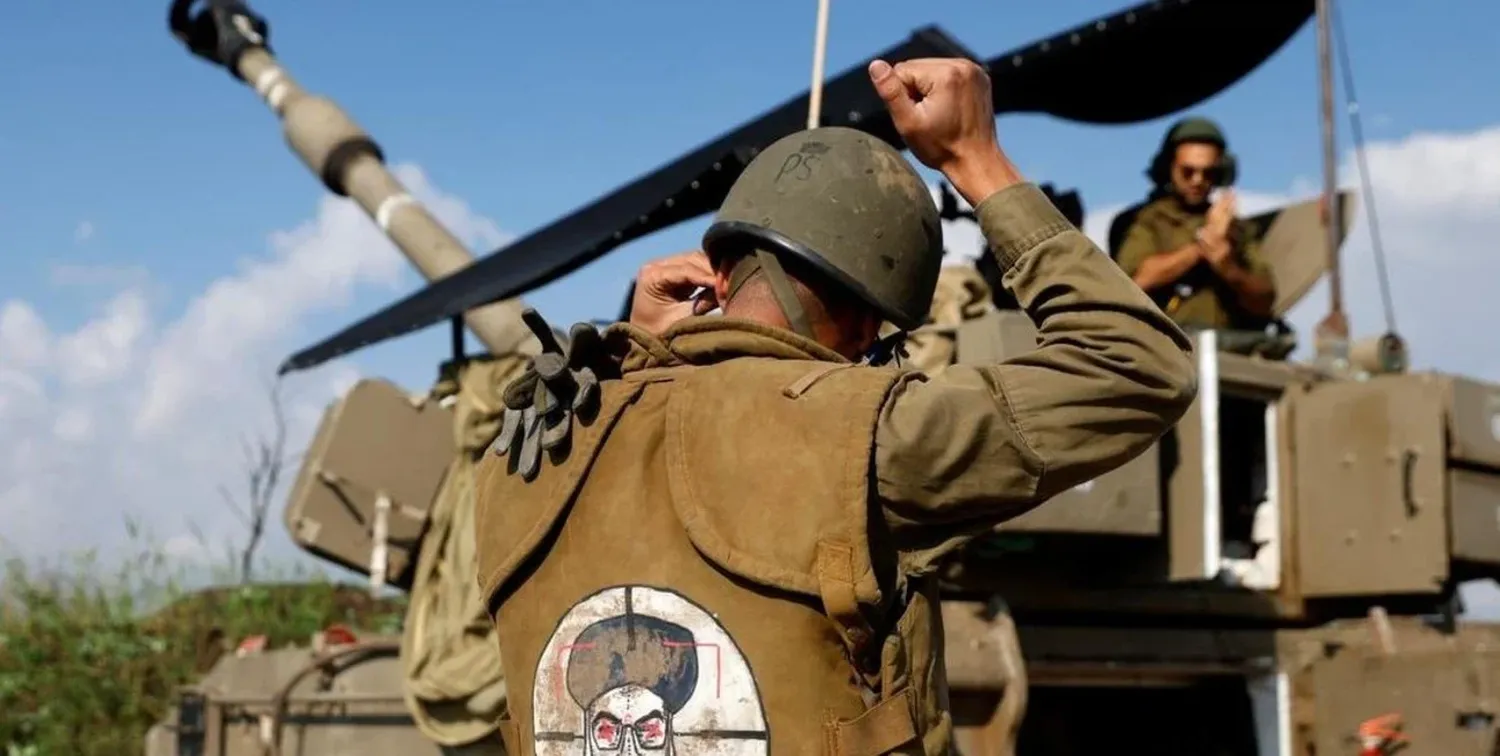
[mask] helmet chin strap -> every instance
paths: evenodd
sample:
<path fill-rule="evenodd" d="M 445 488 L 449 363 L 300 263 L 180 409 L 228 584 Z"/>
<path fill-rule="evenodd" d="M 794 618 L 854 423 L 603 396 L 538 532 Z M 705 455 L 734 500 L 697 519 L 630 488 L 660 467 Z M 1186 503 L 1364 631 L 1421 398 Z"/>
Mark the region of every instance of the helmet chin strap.
<path fill-rule="evenodd" d="M 816 341 L 809 319 L 789 279 L 779 261 L 772 253 L 758 249 L 754 254 L 742 258 L 731 271 L 727 290 L 726 303 L 734 298 L 743 285 L 758 273 L 764 276 L 784 315 L 795 331 L 806 338 Z M 904 331 L 897 331 L 884 337 L 877 339 L 859 362 L 864 365 L 879 366 L 887 364 L 894 360 L 899 364 L 905 353 L 904 347 L 908 334 Z"/>
<path fill-rule="evenodd" d="M 758 249 L 754 254 L 742 258 L 731 271 L 726 301 L 732 300 L 740 288 L 758 272 L 764 276 L 784 315 L 794 331 L 806 338 L 817 340 L 807 315 L 791 283 L 779 261 L 772 253 Z"/>

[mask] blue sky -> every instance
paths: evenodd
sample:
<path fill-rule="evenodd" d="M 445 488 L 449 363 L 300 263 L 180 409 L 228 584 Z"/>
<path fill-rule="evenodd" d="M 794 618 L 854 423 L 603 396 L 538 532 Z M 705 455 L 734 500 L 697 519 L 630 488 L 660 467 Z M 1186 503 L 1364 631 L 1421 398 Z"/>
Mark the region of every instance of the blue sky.
<path fill-rule="evenodd" d="M 0 272 L 0 516 L 11 540 L 36 553 L 118 540 L 120 512 L 137 513 L 170 539 L 190 520 L 216 536 L 234 531 L 214 488 L 234 483 L 237 436 L 264 423 L 259 383 L 280 359 L 415 289 L 420 282 L 356 210 L 334 201 L 286 148 L 274 117 L 250 89 L 185 52 L 166 32 L 166 1 L 57 3 L 11 0 L 0 17 Z M 282 63 L 309 89 L 335 98 L 382 144 L 391 162 L 419 166 L 403 173 L 481 253 L 505 235 L 523 235 L 806 88 L 816 8 L 815 2 L 451 3 L 255 0 Z M 1500 271 L 1491 241 L 1500 231 L 1499 4 L 1485 0 L 1346 0 L 1344 11 L 1400 312 L 1417 364 L 1500 379 L 1500 339 L 1455 326 L 1494 317 L 1490 290 Z M 1319 181 L 1315 40 L 1311 23 L 1250 77 L 1196 108 L 1227 126 L 1246 193 L 1266 203 L 1304 194 Z M 1058 0 L 1054 2 L 834 0 L 827 66 L 832 74 L 934 22 L 981 55 L 997 54 L 1124 7 L 1120 0 Z M 1081 190 L 1092 229 L 1146 189 L 1141 172 L 1169 119 L 1124 127 L 1079 126 L 1040 116 L 1004 116 L 998 122 L 1002 143 L 1031 178 Z M 386 376 L 413 390 L 426 390 L 448 341 L 441 327 L 383 344 L 300 377 L 293 436 L 304 441 L 326 402 L 357 375 Z M 528 298 L 556 323 L 615 315 L 635 268 L 646 259 L 695 246 L 706 218 L 645 238 Z M 1348 244 L 1350 306 L 1359 332 L 1376 328 L 1367 231 L 1360 225 Z M 1183 65 L 1213 54 L 1213 40 L 1184 40 Z M 1314 322 L 1322 303 L 1316 290 L 1296 322 Z M 1347 165 L 1348 132 L 1341 115 L 1341 161 Z M 278 522 L 270 536 L 276 548 L 289 549 Z"/>
<path fill-rule="evenodd" d="M 417 161 L 441 190 L 460 196 L 509 233 L 525 233 L 806 87 L 815 3 L 783 0 L 738 6 L 686 2 L 541 4 L 464 3 L 438 13 L 410 3 L 258 1 L 254 7 L 271 21 L 273 46 L 304 85 L 337 98 L 385 147 L 392 161 Z M 151 273 L 165 309 L 179 307 L 271 230 L 292 225 L 307 214 L 323 190 L 285 148 L 273 118 L 251 91 L 185 53 L 165 32 L 165 3 L 90 3 L 63 13 L 55 4 L 23 0 L 7 9 L 0 31 L 0 86 L 12 115 L 0 124 L 0 277 L 0 297 L 47 290 L 56 264 L 140 266 Z M 1391 139 L 1417 131 L 1465 130 L 1500 121 L 1500 99 L 1482 72 L 1500 70 L 1500 4 L 1451 0 L 1420 5 L 1396 0 L 1358 0 L 1344 9 L 1370 139 Z M 1315 42 L 1310 23 L 1275 57 L 1241 83 L 1197 109 L 1225 122 L 1242 163 L 1243 187 L 1283 191 L 1299 176 L 1317 177 Z M 827 69 L 839 71 L 926 23 L 938 23 L 980 54 L 994 54 L 1121 7 L 1120 2 L 869 2 L 833 4 Z M 1165 122 L 1110 128 L 1071 125 L 1048 117 L 1012 116 L 999 120 L 1004 142 L 1029 175 L 1082 189 L 1087 207 L 1129 201 L 1143 189 L 1139 171 Z M 562 320 L 613 314 L 635 265 L 651 256 L 693 245 L 703 226 L 700 220 L 641 241 L 532 298 Z M 57 328 L 83 321 L 100 295 L 96 286 L 49 290 L 37 309 Z M 432 332 L 374 349 L 360 362 L 388 372 L 441 350 L 444 334 Z M 383 303 L 374 294 L 358 296 L 353 308 L 302 323 L 309 342 Z M 87 221 L 95 231 L 88 245 L 74 244 L 75 230 Z"/>

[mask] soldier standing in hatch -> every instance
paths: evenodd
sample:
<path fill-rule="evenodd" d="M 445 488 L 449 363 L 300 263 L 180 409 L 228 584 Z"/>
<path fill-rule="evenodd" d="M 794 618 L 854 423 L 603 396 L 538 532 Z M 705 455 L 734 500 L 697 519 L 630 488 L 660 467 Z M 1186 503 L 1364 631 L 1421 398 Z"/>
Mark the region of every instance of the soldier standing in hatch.
<path fill-rule="evenodd" d="M 699 251 L 647 265 L 638 279 L 630 323 L 610 326 L 592 359 L 576 329 L 566 356 L 546 352 L 510 392 L 505 426 L 480 472 L 476 541 L 481 586 L 496 623 L 511 707 L 502 725 L 510 754 L 766 754 L 864 756 L 949 753 L 952 743 L 934 566 L 968 539 L 1142 453 L 1184 413 L 1195 393 L 1187 337 L 1019 173 L 997 144 L 988 76 L 966 59 L 935 59 L 870 65 L 871 79 L 916 157 L 942 172 L 972 205 L 1008 286 L 1040 332 L 1037 350 L 1002 365 L 950 367 L 938 377 L 882 365 L 881 323 L 915 329 L 928 311 L 942 256 L 937 210 L 923 182 L 899 152 L 872 136 L 845 128 L 819 128 L 787 136 L 757 156 L 733 185 Z M 701 316 L 717 304 L 723 317 Z"/>
<path fill-rule="evenodd" d="M 1171 126 L 1146 173 L 1155 188 L 1128 226 L 1115 256 L 1120 265 L 1179 325 L 1191 328 L 1246 330 L 1262 330 L 1270 321 L 1275 292 L 1269 266 L 1262 257 L 1245 224 L 1236 218 L 1235 196 L 1226 188 L 1217 200 L 1209 201 L 1212 190 L 1232 184 L 1235 163 L 1220 128 L 1208 119 L 1187 118 Z"/>

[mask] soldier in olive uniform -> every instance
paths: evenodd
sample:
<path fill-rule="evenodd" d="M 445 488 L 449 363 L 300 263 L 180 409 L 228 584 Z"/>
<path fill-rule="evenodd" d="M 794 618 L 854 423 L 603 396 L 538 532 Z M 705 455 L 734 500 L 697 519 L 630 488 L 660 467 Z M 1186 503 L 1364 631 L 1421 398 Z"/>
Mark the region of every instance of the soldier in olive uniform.
<path fill-rule="evenodd" d="M 565 356 L 553 345 L 509 392 L 505 425 L 480 473 L 476 534 L 480 583 L 495 621 L 509 689 L 509 714 L 502 724 L 510 754 L 817 754 L 830 756 L 947 755 L 953 745 L 934 566 L 968 539 L 1142 453 L 1185 412 L 1196 392 L 1187 336 L 1019 173 L 997 145 L 988 76 L 967 59 L 934 59 L 870 65 L 870 76 L 914 156 L 942 172 L 972 205 L 1006 283 L 1039 330 L 1038 349 L 1003 365 L 953 366 L 935 377 L 882 364 L 881 325 L 916 328 L 928 311 L 943 252 L 936 208 L 922 180 L 901 154 L 870 134 L 833 126 L 796 133 L 771 145 L 750 163 L 729 192 L 699 251 L 648 265 L 638 277 L 631 320 L 590 337 L 576 325 Z"/>
<path fill-rule="evenodd" d="M 1122 268 L 1182 327 L 1243 330 L 1262 330 L 1270 321 L 1275 292 L 1270 269 L 1243 221 L 1237 219 L 1234 193 L 1226 187 L 1215 201 L 1209 201 L 1212 190 L 1232 184 L 1235 165 L 1221 130 L 1212 122 L 1201 118 L 1179 120 L 1167 133 L 1147 172 L 1155 188 L 1143 206 L 1120 222 L 1127 225 L 1114 255 Z"/>
<path fill-rule="evenodd" d="M 1234 193 L 1226 188 L 1234 182 L 1236 165 L 1220 127 L 1205 118 L 1185 118 L 1170 128 L 1146 173 L 1155 187 L 1145 203 L 1120 215 L 1111 230 L 1111 245 L 1119 265 L 1180 325 L 1187 329 L 1263 331 L 1272 321 L 1275 292 L 1270 268 L 1245 222 L 1237 219 Z M 1262 408 L 1251 404 L 1230 403 L 1220 406 L 1220 423 L 1238 431 L 1221 440 L 1221 519 L 1224 555 L 1222 579 L 1236 584 L 1253 571 L 1257 549 L 1256 529 L 1275 528 L 1268 519 L 1257 525 L 1258 517 L 1270 517 L 1275 511 L 1264 504 L 1265 469 L 1255 450 L 1264 447 Z M 1212 190 L 1223 188 L 1217 200 L 1209 200 Z"/>

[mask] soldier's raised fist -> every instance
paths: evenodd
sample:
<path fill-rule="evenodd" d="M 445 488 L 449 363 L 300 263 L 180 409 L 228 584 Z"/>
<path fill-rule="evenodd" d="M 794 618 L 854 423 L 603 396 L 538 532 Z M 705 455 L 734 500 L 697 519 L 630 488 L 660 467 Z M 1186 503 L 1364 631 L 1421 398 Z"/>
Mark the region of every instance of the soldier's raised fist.
<path fill-rule="evenodd" d="M 874 60 L 868 67 L 869 76 L 892 116 L 896 128 L 914 155 L 925 165 L 951 175 L 963 162 L 988 159 L 998 151 L 990 79 L 982 68 L 970 60 L 959 58 L 932 58 L 904 61 L 893 66 L 882 60 Z"/>

